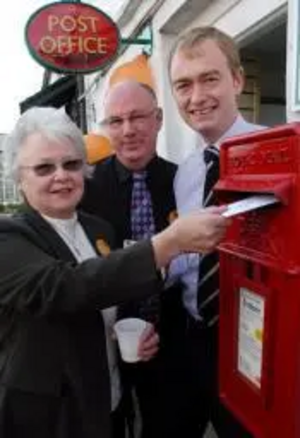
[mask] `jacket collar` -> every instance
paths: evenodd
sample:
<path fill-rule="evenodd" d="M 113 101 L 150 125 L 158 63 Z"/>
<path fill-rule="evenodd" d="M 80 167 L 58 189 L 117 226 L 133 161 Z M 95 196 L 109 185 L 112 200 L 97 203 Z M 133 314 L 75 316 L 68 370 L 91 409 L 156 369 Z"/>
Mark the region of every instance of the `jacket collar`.
<path fill-rule="evenodd" d="M 35 210 L 28 206 L 25 211 L 22 215 L 25 222 L 34 230 L 36 237 L 36 243 L 43 248 L 44 251 L 52 255 L 56 258 L 61 259 L 68 261 L 75 262 L 76 260 L 74 256 L 68 247 L 63 240 L 59 235 L 45 219 Z"/>

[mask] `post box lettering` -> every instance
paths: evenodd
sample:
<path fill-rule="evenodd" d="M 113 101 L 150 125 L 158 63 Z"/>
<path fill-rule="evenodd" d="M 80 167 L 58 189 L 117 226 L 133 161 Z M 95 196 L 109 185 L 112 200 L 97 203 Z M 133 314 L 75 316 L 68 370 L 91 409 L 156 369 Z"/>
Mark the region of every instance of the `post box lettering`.
<path fill-rule="evenodd" d="M 250 170 L 256 167 L 267 166 L 273 167 L 274 165 L 283 164 L 288 164 L 290 161 L 292 156 L 290 152 L 290 148 L 285 145 L 280 145 L 278 143 L 275 151 L 272 144 L 270 148 L 267 144 L 264 150 L 256 148 L 253 150 L 240 151 L 242 152 L 229 158 L 228 165 L 232 172 L 239 172 L 243 171 Z"/>

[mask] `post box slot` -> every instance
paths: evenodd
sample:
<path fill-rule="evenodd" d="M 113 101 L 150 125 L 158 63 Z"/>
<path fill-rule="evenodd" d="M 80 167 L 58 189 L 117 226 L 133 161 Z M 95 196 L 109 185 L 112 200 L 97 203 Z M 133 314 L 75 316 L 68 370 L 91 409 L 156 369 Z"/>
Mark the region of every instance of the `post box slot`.
<path fill-rule="evenodd" d="M 284 205 L 288 205 L 290 196 L 291 189 L 294 184 L 294 179 L 293 175 L 284 176 L 284 175 L 277 176 L 272 178 L 270 175 L 265 175 L 260 179 L 254 178 L 250 180 L 249 176 L 224 178 L 219 180 L 214 187 L 214 190 L 220 203 L 225 203 L 237 201 L 253 195 L 267 194 L 276 196 Z"/>
<path fill-rule="evenodd" d="M 278 198 L 280 202 L 282 205 L 282 199 L 277 197 L 277 195 L 270 191 L 270 192 L 250 191 L 252 192 L 234 191 L 227 191 L 225 194 L 225 192 L 221 194 L 217 193 L 219 201 L 220 200 L 227 199 L 231 202 L 237 201 L 248 198 L 258 195 L 273 195 L 277 198 Z"/>
<path fill-rule="evenodd" d="M 217 195 L 218 205 L 222 205 L 232 203 L 238 201 L 239 201 L 258 195 L 274 195 L 279 201 L 279 202 L 263 207 L 266 208 L 278 207 L 283 205 L 287 205 L 287 201 L 279 197 L 273 192 L 271 191 L 267 192 L 253 191 L 249 192 L 237 191 L 225 191 L 221 193 L 217 191 Z"/>

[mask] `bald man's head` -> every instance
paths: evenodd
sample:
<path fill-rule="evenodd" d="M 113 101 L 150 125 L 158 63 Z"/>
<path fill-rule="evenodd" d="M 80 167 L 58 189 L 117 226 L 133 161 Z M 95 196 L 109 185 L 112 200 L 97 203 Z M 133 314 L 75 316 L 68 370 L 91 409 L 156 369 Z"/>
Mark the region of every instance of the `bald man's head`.
<path fill-rule="evenodd" d="M 108 89 L 104 98 L 104 112 L 105 114 L 110 105 L 111 101 L 116 100 L 118 101 L 128 95 L 137 94 L 144 97 L 142 98 L 150 100 L 153 105 L 157 105 L 157 100 L 156 95 L 153 89 L 147 85 L 131 79 L 129 79 L 115 84 Z"/>
<path fill-rule="evenodd" d="M 140 170 L 147 166 L 155 154 L 157 137 L 162 121 L 162 114 L 161 109 L 157 107 L 157 100 L 155 94 L 152 89 L 148 86 L 132 80 L 128 80 L 117 83 L 109 89 L 105 97 L 104 106 L 104 112 L 105 118 L 103 124 L 118 158 L 127 168 L 134 170 Z"/>

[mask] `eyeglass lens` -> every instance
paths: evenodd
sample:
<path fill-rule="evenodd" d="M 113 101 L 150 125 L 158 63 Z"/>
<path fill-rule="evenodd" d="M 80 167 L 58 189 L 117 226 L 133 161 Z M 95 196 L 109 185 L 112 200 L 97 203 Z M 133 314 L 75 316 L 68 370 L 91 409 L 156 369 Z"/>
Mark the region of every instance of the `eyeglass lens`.
<path fill-rule="evenodd" d="M 54 173 L 58 167 L 60 167 L 66 171 L 71 172 L 75 172 L 81 170 L 83 166 L 83 160 L 81 159 L 71 159 L 61 163 L 58 165 L 54 163 L 43 163 L 33 166 L 33 170 L 37 176 L 46 176 L 50 175 Z"/>

